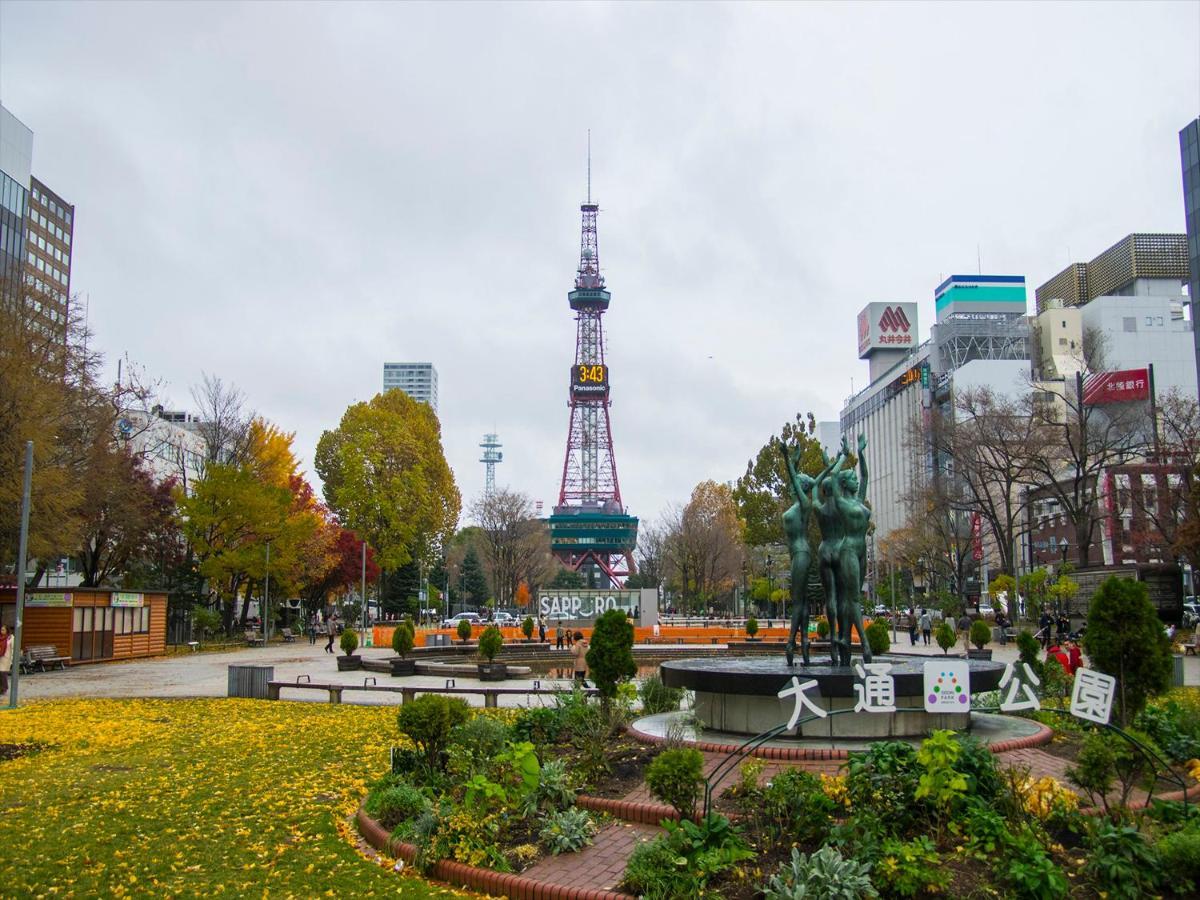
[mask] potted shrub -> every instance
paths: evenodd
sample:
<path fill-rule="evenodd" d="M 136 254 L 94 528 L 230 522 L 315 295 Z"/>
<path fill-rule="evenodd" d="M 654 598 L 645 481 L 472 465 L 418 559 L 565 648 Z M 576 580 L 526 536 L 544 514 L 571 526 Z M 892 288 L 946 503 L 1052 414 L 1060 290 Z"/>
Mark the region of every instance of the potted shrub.
<path fill-rule="evenodd" d="M 521 630 L 525 637 L 525 642 L 531 642 L 535 624 L 533 619 L 531 616 L 527 616 L 523 621 L 521 625 Z"/>
<path fill-rule="evenodd" d="M 829 621 L 824 617 L 819 617 L 816 621 L 816 632 L 819 640 L 825 641 L 828 637 L 830 632 Z"/>
<path fill-rule="evenodd" d="M 759 629 L 758 623 L 756 617 L 750 616 L 745 623 L 745 633 L 746 631 L 748 641 L 757 641 L 756 635 Z"/>
<path fill-rule="evenodd" d="M 415 660 L 408 659 L 407 654 L 413 649 L 415 634 L 414 624 L 408 619 L 400 621 L 392 632 L 392 648 L 399 658 L 391 659 L 391 675 L 396 677 L 403 676 L 409 676 L 415 674 Z"/>
<path fill-rule="evenodd" d="M 354 654 L 359 642 L 357 633 L 352 628 L 346 628 L 342 633 L 339 643 L 344 655 L 337 658 L 337 666 L 339 671 L 361 670 L 362 658 Z"/>
<path fill-rule="evenodd" d="M 953 628 L 944 618 L 938 625 L 934 633 L 934 638 L 938 646 L 942 648 L 945 654 L 948 655 L 948 650 L 955 646 L 957 639 Z"/>
<path fill-rule="evenodd" d="M 470 621 L 466 619 L 460 619 L 457 625 L 456 631 L 457 635 L 464 644 L 470 639 L 472 632 L 472 626 Z"/>
<path fill-rule="evenodd" d="M 499 628 L 494 625 L 489 625 L 483 632 L 479 639 L 479 653 L 487 662 L 478 664 L 479 677 L 481 681 L 503 681 L 507 676 L 507 668 L 505 664 L 494 662 L 495 657 L 499 652 L 503 644 L 503 638 Z"/>
<path fill-rule="evenodd" d="M 867 642 L 873 656 L 886 654 L 890 648 L 890 637 L 887 623 L 881 620 L 875 620 L 865 628 Z"/>
<path fill-rule="evenodd" d="M 984 647 L 990 642 L 992 635 L 992 628 L 982 619 L 977 619 L 971 624 L 968 634 L 970 643 L 974 645 L 974 649 L 968 649 L 968 659 L 991 660 L 993 651 Z"/>

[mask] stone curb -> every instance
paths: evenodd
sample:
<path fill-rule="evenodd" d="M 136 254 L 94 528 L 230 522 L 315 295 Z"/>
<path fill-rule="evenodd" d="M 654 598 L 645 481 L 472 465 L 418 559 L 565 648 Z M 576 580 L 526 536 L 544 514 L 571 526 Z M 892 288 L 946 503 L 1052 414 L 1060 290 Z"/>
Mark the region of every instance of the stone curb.
<path fill-rule="evenodd" d="M 839 749 L 796 747 L 774 747 L 764 746 L 752 750 L 749 755 L 763 759 L 789 761 L 824 761 L 848 759 L 851 751 Z M 1011 751 L 1039 746 L 1052 740 L 1053 730 L 1041 723 L 1034 722 L 1039 729 L 1036 733 L 987 745 L 993 754 L 1000 754 Z M 727 745 L 704 741 L 684 741 L 683 745 L 707 752 L 728 754 L 737 748 Z M 666 743 L 666 737 L 644 733 L 629 725 L 627 733 L 641 743 L 652 745 Z"/>
<path fill-rule="evenodd" d="M 629 895 L 613 891 L 579 888 L 542 882 L 511 873 L 503 873 L 467 865 L 450 860 L 440 860 L 429 870 L 428 875 L 438 880 L 496 896 L 508 897 L 512 900 L 635 900 Z M 359 832 L 368 843 L 378 851 L 411 863 L 417 852 L 416 845 L 392 840 L 386 830 L 360 807 L 356 815 Z"/>
<path fill-rule="evenodd" d="M 1156 801 L 1171 802 L 1178 802 L 1186 800 L 1193 803 L 1200 794 L 1200 788 L 1187 789 L 1154 796 L 1151 800 L 1140 800 L 1129 803 L 1123 808 L 1129 810 L 1140 810 L 1149 808 L 1152 802 Z M 1078 811 L 1082 814 L 1092 816 L 1100 816 L 1105 814 L 1103 807 L 1081 807 Z"/>

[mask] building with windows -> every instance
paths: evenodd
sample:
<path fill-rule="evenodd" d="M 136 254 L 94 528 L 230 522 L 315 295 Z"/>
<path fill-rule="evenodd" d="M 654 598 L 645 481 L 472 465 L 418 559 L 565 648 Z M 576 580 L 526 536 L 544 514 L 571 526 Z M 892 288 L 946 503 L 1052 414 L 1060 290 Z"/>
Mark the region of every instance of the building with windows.
<path fill-rule="evenodd" d="M 1200 117 L 1188 124 L 1180 133 L 1180 142 L 1183 184 L 1187 255 L 1189 267 L 1189 298 L 1193 304 L 1200 299 Z M 1200 333 L 1194 330 L 1193 334 L 1197 369 L 1200 370 Z"/>
<path fill-rule="evenodd" d="M 0 288 L 7 297 L 15 297 L 25 258 L 25 214 L 31 177 L 33 132 L 4 107 L 0 105 Z"/>
<path fill-rule="evenodd" d="M 191 493 L 196 482 L 202 477 L 208 453 L 208 443 L 199 430 L 200 423 L 197 417 L 184 411 L 165 410 L 158 406 L 148 411 L 131 409 L 123 411 L 117 422 L 118 441 L 143 462 L 156 481 L 161 482 L 172 479 L 187 493 Z"/>
<path fill-rule="evenodd" d="M 429 404 L 436 414 L 438 410 L 438 373 L 431 362 L 389 362 L 384 364 L 383 373 L 383 390 L 399 389 L 414 399 Z"/>

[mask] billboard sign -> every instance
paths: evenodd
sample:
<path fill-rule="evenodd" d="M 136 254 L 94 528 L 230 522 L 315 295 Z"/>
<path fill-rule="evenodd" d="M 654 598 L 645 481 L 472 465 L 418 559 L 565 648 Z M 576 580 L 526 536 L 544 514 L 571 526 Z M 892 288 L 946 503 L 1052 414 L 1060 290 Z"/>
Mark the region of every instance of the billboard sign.
<path fill-rule="evenodd" d="M 976 561 L 981 561 L 983 557 L 982 528 L 981 515 L 977 512 L 972 514 L 971 525 L 972 549 L 972 558 Z"/>
<path fill-rule="evenodd" d="M 31 607 L 73 607 L 73 593 L 58 593 L 28 592 L 25 597 L 25 605 Z"/>
<path fill-rule="evenodd" d="M 864 359 L 877 350 L 909 350 L 917 347 L 917 304 L 913 302 L 871 303 L 859 313 L 858 322 L 859 356 Z"/>
<path fill-rule="evenodd" d="M 144 596 L 142 593 L 122 592 L 115 592 L 111 594 L 110 605 L 113 607 L 122 607 L 139 608 L 144 606 Z"/>
<path fill-rule="evenodd" d="M 1095 405 L 1143 400 L 1149 399 L 1149 376 L 1146 368 L 1095 373 L 1084 378 L 1082 400 L 1085 405 Z"/>
<path fill-rule="evenodd" d="M 619 609 L 635 617 L 639 611 L 640 591 L 636 590 L 565 589 L 543 589 L 538 591 L 538 611 L 552 620 L 560 616 L 573 621 L 590 621 L 611 609 Z"/>

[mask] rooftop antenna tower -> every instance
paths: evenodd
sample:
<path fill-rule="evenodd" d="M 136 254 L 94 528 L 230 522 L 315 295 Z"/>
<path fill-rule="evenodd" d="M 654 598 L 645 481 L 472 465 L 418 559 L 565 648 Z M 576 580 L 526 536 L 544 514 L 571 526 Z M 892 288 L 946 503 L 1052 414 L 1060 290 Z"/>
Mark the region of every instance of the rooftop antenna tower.
<path fill-rule="evenodd" d="M 492 497 L 495 492 L 495 466 L 503 460 L 503 455 L 500 449 L 502 445 L 496 433 L 489 433 L 484 435 L 479 446 L 484 450 L 480 460 L 485 466 L 485 484 L 484 493 L 485 497 Z"/>
<path fill-rule="evenodd" d="M 580 259 L 573 290 L 568 292 L 569 305 L 575 313 L 577 329 L 574 363 L 571 368 L 568 393 L 569 426 L 560 493 L 550 518 L 551 550 L 561 564 L 586 575 L 590 587 L 605 589 L 623 586 L 624 578 L 632 573 L 638 520 L 626 514 L 620 495 L 609 413 L 610 389 L 602 320 L 611 300 L 599 263 L 597 223 L 598 205 L 591 198 L 590 129 L 588 135 L 587 199 L 580 207 L 582 215 Z"/>

